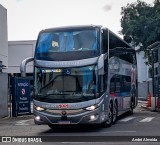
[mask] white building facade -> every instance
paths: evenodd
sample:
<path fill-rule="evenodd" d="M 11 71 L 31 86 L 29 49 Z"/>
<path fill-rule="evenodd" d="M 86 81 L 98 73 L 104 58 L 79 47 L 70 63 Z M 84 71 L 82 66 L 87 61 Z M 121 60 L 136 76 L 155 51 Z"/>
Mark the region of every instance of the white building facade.
<path fill-rule="evenodd" d="M 9 116 L 8 115 L 8 74 L 6 73 L 4 73 L 5 68 L 9 67 L 8 66 L 8 39 L 7 32 L 8 34 L 7 29 L 7 9 L 5 9 L 1 4 L 0 6 L 0 118 L 3 117 Z"/>
<path fill-rule="evenodd" d="M 148 90 L 150 87 L 151 94 L 152 92 L 151 80 L 149 83 L 149 79 L 148 68 L 150 68 L 146 65 L 145 61 L 146 63 L 146 59 L 144 57 L 145 54 L 144 51 L 138 51 L 136 54 L 137 60 L 137 64 L 138 76 L 137 74 L 138 80 L 138 97 L 142 99 L 146 100 L 148 96 Z"/>
<path fill-rule="evenodd" d="M 35 40 L 30 40 L 26 41 L 9 41 L 8 44 L 8 68 L 4 71 L 10 74 L 15 74 L 20 73 L 20 65 L 23 60 L 29 57 L 34 57 L 34 54 L 36 42 Z M 32 62 L 28 64 L 27 63 L 26 71 L 27 69 L 27 73 L 33 73 L 33 62 Z"/>
<path fill-rule="evenodd" d="M 1 5 L 0 6 L 0 61 L 3 66 L 3 67 L 7 68 L 8 66 L 8 39 L 7 24 L 7 9 L 5 8 Z"/>

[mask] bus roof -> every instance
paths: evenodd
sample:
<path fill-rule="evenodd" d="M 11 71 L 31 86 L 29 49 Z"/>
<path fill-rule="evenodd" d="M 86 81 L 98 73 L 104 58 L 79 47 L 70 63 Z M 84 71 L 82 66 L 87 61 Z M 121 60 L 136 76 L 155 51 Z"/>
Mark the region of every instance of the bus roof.
<path fill-rule="evenodd" d="M 125 48 L 135 50 L 133 47 L 124 40 L 117 35 L 107 28 L 109 31 L 110 38 L 112 35 L 115 42 L 116 40 L 116 43 L 120 44 L 119 45 L 120 48 L 121 46 L 124 50 Z M 117 47 L 117 44 L 116 45 Z"/>
<path fill-rule="evenodd" d="M 107 28 L 102 26 L 103 25 L 73 25 L 71 26 L 64 26 L 51 28 L 45 29 L 39 32 L 41 33 L 53 31 L 62 31 L 77 30 L 90 29 L 94 29 L 98 28 L 100 29 L 109 31 L 109 34 L 112 39 L 114 39 L 113 43 L 114 42 L 116 42 L 116 47 L 118 42 L 119 46 L 119 47 L 126 48 L 130 49 L 135 50 L 134 48 L 121 38 L 117 35 Z M 115 44 L 110 44 L 113 45 Z"/>
<path fill-rule="evenodd" d="M 39 32 L 41 33 L 42 32 L 55 31 L 65 31 L 72 30 L 76 29 L 74 30 L 81 29 L 91 29 L 100 28 L 103 26 L 99 25 L 75 25 L 71 26 L 64 26 L 51 28 L 45 29 Z"/>

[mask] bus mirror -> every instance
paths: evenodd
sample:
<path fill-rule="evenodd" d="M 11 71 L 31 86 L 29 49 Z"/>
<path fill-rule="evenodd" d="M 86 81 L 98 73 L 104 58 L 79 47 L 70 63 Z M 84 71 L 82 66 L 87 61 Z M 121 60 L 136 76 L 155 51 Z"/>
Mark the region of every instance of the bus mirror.
<path fill-rule="evenodd" d="M 32 57 L 28 57 L 30 58 L 26 58 L 25 61 L 24 59 L 20 65 L 21 78 L 22 77 L 26 77 L 26 67 L 27 63 L 28 63 L 34 60 L 34 58 Z"/>
<path fill-rule="evenodd" d="M 98 75 L 103 75 L 104 73 L 104 54 L 103 54 L 99 57 L 98 62 Z"/>

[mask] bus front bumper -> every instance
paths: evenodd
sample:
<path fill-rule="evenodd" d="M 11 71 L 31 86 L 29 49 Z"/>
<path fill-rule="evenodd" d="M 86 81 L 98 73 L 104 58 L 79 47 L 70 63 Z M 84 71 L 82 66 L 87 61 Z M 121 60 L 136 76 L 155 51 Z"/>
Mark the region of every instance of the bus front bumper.
<path fill-rule="evenodd" d="M 34 117 L 35 124 L 41 125 L 44 124 L 99 124 L 107 120 L 108 118 L 107 113 L 101 111 L 101 108 L 100 107 L 92 111 L 86 111 L 80 114 L 68 115 L 64 116 L 60 115 L 49 114 L 41 111 L 41 112 L 34 109 L 34 111 L 35 119 Z"/>

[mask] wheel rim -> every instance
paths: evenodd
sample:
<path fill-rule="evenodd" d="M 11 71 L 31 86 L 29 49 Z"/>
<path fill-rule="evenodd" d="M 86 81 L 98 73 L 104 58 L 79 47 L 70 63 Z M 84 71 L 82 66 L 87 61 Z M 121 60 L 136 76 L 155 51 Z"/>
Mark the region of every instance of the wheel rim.
<path fill-rule="evenodd" d="M 111 111 L 112 106 L 110 102 L 108 117 L 108 120 L 105 122 L 108 124 L 110 124 L 112 120 L 112 109 Z"/>
<path fill-rule="evenodd" d="M 116 102 L 113 108 L 113 121 L 114 123 L 117 118 L 117 105 Z"/>
<path fill-rule="evenodd" d="M 130 110 L 133 111 L 134 105 L 134 103 L 132 101 L 131 104 Z"/>

